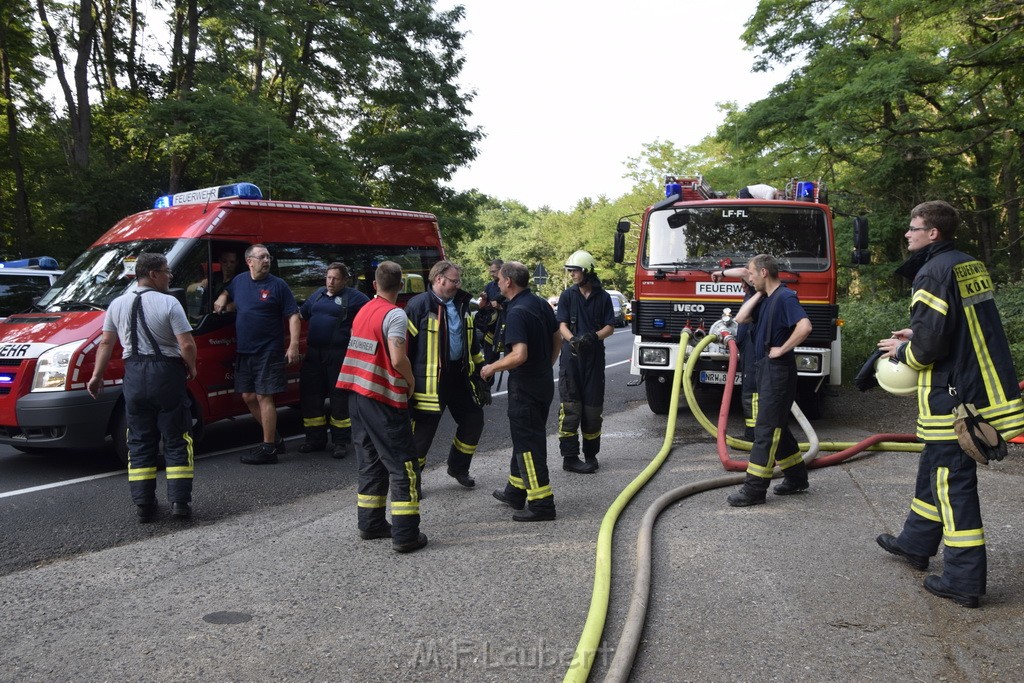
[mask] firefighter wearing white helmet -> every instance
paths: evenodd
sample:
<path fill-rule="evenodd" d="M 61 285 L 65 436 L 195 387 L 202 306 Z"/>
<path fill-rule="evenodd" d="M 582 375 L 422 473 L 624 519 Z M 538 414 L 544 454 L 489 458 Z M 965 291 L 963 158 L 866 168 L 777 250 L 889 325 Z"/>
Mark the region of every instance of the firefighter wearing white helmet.
<path fill-rule="evenodd" d="M 908 396 L 916 394 L 919 372 L 907 365 L 891 358 L 880 357 L 875 363 L 875 378 L 881 388 L 891 394 Z"/>
<path fill-rule="evenodd" d="M 980 596 L 986 593 L 987 559 L 975 461 L 959 446 L 954 423 L 958 403 L 972 403 L 986 420 L 1008 439 L 1024 431 L 1024 408 L 1008 341 L 994 298 L 996 289 L 984 263 L 954 248 L 953 238 L 960 219 L 955 208 L 943 201 L 928 201 L 913 208 L 905 237 L 910 255 L 896 272 L 912 280 L 910 325 L 877 342 L 884 358 L 894 358 L 919 372 L 917 436 L 924 443 L 909 512 L 899 536 L 880 534 L 875 541 L 886 551 L 901 558 L 917 570 L 925 570 L 941 544 L 945 552 L 940 575 L 926 576 L 924 586 L 928 592 L 966 607 L 978 607 Z"/>
<path fill-rule="evenodd" d="M 598 468 L 597 455 L 600 449 L 603 402 L 605 390 L 605 357 L 604 340 L 614 332 L 614 313 L 610 296 L 604 289 L 595 272 L 597 263 L 588 251 L 578 250 L 570 255 L 564 266 L 574 284 L 562 292 L 557 307 L 557 318 L 563 343 L 560 359 L 559 388 L 560 395 L 559 430 L 559 444 L 564 470 L 579 473 L 594 473 Z M 580 460 L 580 435 L 584 460 Z"/>

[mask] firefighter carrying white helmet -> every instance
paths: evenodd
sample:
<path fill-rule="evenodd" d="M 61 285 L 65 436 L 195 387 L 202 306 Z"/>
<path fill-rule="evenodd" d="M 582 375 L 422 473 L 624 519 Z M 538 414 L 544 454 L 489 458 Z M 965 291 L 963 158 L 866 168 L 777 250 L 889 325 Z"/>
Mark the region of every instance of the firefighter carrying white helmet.
<path fill-rule="evenodd" d="M 596 262 L 590 253 L 584 250 L 577 250 L 569 256 L 565 264 L 565 269 L 574 268 L 579 268 L 588 273 L 593 273 L 596 269 Z"/>

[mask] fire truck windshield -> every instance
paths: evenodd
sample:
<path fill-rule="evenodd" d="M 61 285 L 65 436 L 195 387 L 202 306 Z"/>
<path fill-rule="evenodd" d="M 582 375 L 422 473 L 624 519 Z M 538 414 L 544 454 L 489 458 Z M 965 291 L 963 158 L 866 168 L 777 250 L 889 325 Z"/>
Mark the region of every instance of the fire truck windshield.
<path fill-rule="evenodd" d="M 650 270 L 679 270 L 688 268 L 707 270 L 720 267 L 722 261 L 729 258 L 734 266 L 743 266 L 751 256 L 764 253 L 776 256 L 787 271 L 823 271 L 829 268 L 830 248 L 824 208 L 819 206 L 795 207 L 791 205 L 769 206 L 747 206 L 731 204 L 702 207 L 671 207 L 651 212 L 645 236 L 642 265 Z M 689 216 L 679 216 L 684 211 Z"/>
<path fill-rule="evenodd" d="M 149 252 L 166 254 L 170 263 L 174 263 L 178 254 L 188 247 L 189 242 L 182 240 L 146 240 L 99 245 L 85 252 L 71 264 L 60 281 L 61 286 L 51 288 L 36 305 L 37 309 L 48 311 L 103 310 L 135 281 L 135 261 L 140 253 Z"/>

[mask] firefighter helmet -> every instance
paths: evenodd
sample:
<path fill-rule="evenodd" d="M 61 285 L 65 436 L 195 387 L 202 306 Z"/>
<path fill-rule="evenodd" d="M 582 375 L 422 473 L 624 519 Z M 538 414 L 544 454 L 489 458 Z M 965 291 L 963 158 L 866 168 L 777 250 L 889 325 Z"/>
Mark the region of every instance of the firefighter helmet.
<path fill-rule="evenodd" d="M 569 256 L 565 264 L 565 268 L 580 268 L 587 273 L 593 273 L 596 268 L 596 262 L 590 253 L 584 250 L 577 250 Z"/>
<path fill-rule="evenodd" d="M 918 379 L 918 371 L 895 359 L 880 357 L 875 364 L 875 377 L 880 387 L 891 394 L 898 395 L 914 395 L 917 389 Z"/>

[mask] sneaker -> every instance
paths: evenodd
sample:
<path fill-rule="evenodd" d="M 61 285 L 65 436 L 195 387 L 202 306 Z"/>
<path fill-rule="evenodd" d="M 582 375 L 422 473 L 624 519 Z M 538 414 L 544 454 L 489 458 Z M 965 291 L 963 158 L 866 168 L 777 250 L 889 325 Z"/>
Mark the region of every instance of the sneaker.
<path fill-rule="evenodd" d="M 150 523 L 156 518 L 158 507 L 157 501 L 150 502 L 152 503 L 138 504 L 137 507 L 137 515 L 140 523 Z"/>
<path fill-rule="evenodd" d="M 283 437 L 279 437 L 274 443 L 275 449 L 275 454 L 279 455 L 287 453 L 287 446 L 285 441 Z"/>
<path fill-rule="evenodd" d="M 764 492 L 755 492 L 745 486 L 741 486 L 739 490 L 727 497 L 727 502 L 730 506 L 737 507 L 747 507 L 766 503 L 766 496 Z"/>
<path fill-rule="evenodd" d="M 963 607 L 970 608 L 977 608 L 979 605 L 979 597 L 975 595 L 969 595 L 956 592 L 948 588 L 939 575 L 929 575 L 924 580 L 923 585 L 928 592 L 942 598 L 948 599 Z"/>
<path fill-rule="evenodd" d="M 278 459 L 276 446 L 268 444 L 260 444 L 253 448 L 247 453 L 240 456 L 240 461 L 245 464 L 261 465 L 266 464 L 278 464 Z"/>
<path fill-rule="evenodd" d="M 427 536 L 421 532 L 416 539 L 403 543 L 394 543 L 393 546 L 394 551 L 400 553 L 409 553 L 420 549 L 426 546 L 428 542 Z"/>
<path fill-rule="evenodd" d="M 889 534 L 881 534 L 876 539 L 877 544 L 887 552 L 905 559 L 910 566 L 921 571 L 927 570 L 929 562 L 929 558 L 925 556 L 908 553 L 899 546 L 898 541 L 895 537 Z"/>
<path fill-rule="evenodd" d="M 299 445 L 298 450 L 299 453 L 308 453 L 324 451 L 328 448 L 326 442 L 320 443 L 307 441 Z M 276 452 L 282 453 L 284 450 L 276 450 Z M 283 440 L 277 443 L 283 444 Z M 275 450 L 277 445 L 275 444 Z"/>
<path fill-rule="evenodd" d="M 334 446 L 332 453 L 332 458 L 337 459 L 342 459 L 353 454 L 354 454 L 354 445 L 351 443 L 342 443 Z"/>
<path fill-rule="evenodd" d="M 806 491 L 809 487 L 809 483 L 806 481 L 793 481 L 785 478 L 783 482 L 774 487 L 773 491 L 777 495 L 783 496 L 796 494 Z"/>

